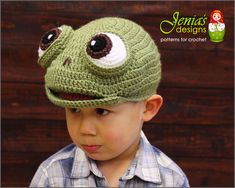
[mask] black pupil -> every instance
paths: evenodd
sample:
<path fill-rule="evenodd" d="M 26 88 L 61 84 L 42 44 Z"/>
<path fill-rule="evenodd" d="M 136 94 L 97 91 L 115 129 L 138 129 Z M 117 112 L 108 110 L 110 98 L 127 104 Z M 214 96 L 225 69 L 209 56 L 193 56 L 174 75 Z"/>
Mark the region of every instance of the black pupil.
<path fill-rule="evenodd" d="M 101 51 L 106 48 L 107 42 L 105 38 L 100 36 L 95 38 L 90 42 L 90 48 L 93 52 L 97 52 Z"/>
<path fill-rule="evenodd" d="M 97 114 L 102 115 L 103 114 L 105 110 L 100 108 L 97 108 L 96 111 Z"/>
<path fill-rule="evenodd" d="M 56 31 L 54 30 L 47 32 L 42 39 L 42 43 L 45 44 L 51 43 L 51 42 L 55 40 L 56 35 Z"/>

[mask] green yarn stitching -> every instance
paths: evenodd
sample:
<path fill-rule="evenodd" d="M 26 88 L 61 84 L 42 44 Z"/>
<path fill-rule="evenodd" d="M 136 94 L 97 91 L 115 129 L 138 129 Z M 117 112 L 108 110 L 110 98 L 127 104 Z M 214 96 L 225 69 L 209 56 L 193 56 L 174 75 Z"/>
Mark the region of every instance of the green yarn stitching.
<path fill-rule="evenodd" d="M 78 108 L 90 107 L 107 106 L 127 101 L 141 101 L 149 97 L 155 93 L 161 78 L 161 67 L 160 56 L 158 49 L 150 35 L 139 25 L 127 19 L 112 17 L 107 17 L 92 21 L 78 29 L 74 30 L 69 26 L 62 26 L 62 31 L 60 35 L 51 45 L 38 60 L 38 63 L 47 70 L 45 77 L 45 83 L 46 93 L 50 101 L 56 105 L 63 107 Z M 100 33 L 111 33 L 117 35 L 124 43 L 127 53 L 124 64 L 119 67 L 113 68 L 103 68 L 99 67 L 92 62 L 92 58 L 87 54 L 86 50 L 88 43 L 95 35 Z M 97 99 L 87 100 L 65 100 L 56 94 L 61 92 L 68 93 L 77 93 L 85 95 L 97 97 Z M 72 63 L 64 65 L 64 61 L 69 58 Z"/>

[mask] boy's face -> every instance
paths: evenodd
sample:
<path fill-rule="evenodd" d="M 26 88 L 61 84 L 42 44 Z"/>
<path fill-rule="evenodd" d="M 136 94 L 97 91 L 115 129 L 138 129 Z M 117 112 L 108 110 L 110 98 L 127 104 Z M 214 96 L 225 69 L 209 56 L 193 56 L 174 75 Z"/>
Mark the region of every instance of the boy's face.
<path fill-rule="evenodd" d="M 138 147 L 140 137 L 140 133 L 143 123 L 143 116 L 145 109 L 144 102 L 132 103 L 133 102 L 129 102 L 110 107 L 93 108 L 71 109 L 66 108 L 66 118 L 68 130 L 71 137 L 74 143 L 80 148 L 91 158 L 95 160 L 108 160 L 116 158 L 125 158 L 125 156 L 130 156 L 134 155 Z"/>

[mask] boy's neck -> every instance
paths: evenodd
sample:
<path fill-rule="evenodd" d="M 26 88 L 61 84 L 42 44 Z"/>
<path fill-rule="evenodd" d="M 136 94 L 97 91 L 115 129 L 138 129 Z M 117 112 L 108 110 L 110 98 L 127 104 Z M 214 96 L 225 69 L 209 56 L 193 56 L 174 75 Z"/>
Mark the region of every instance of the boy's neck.
<path fill-rule="evenodd" d="M 109 186 L 118 187 L 119 185 L 119 178 L 123 176 L 123 175 L 126 171 L 130 165 L 132 161 L 135 157 L 137 151 L 139 147 L 139 143 L 140 139 L 139 137 L 131 147 L 130 147 L 120 155 L 115 158 L 109 160 L 101 161 L 96 161 L 97 166 L 98 168 L 105 177 L 107 180 L 109 184 Z"/>

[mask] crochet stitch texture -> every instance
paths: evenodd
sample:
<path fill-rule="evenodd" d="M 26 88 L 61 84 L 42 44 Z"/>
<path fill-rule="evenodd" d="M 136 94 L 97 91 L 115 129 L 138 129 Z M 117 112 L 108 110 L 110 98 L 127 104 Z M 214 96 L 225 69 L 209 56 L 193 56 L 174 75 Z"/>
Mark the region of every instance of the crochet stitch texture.
<path fill-rule="evenodd" d="M 59 28 L 62 32 L 57 32 L 59 36 L 54 36 L 50 33 L 44 34 L 44 42 L 46 36 L 50 42 L 49 46 L 46 50 L 39 49 L 40 53 L 38 63 L 47 70 L 45 77 L 45 85 L 46 93 L 50 101 L 56 105 L 63 107 L 76 108 L 108 106 L 127 101 L 141 101 L 156 93 L 161 77 L 161 70 L 160 55 L 157 47 L 150 35 L 139 25 L 130 20 L 114 17 L 106 17 L 92 21 L 78 29 L 74 30 L 69 26 L 64 25 Z M 51 43 L 50 39 L 56 39 Z"/>

